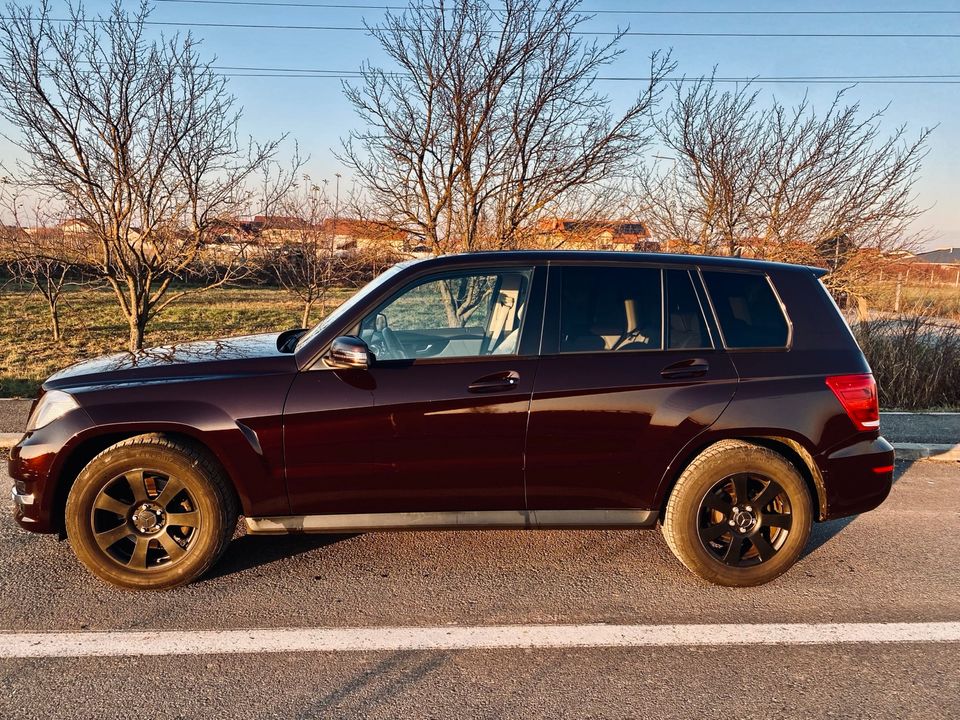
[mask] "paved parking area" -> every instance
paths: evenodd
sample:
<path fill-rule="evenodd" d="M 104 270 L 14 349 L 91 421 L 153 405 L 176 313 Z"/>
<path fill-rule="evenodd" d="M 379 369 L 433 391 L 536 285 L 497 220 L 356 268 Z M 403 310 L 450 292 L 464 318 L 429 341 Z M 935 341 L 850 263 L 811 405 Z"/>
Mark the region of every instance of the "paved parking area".
<path fill-rule="evenodd" d="M 32 657 L 14 649 L 0 659 L 0 717 L 87 718 L 144 716 L 169 718 L 350 717 L 827 717 L 954 718 L 960 709 L 960 643 L 948 640 L 960 617 L 960 464 L 899 463 L 896 483 L 888 501 L 873 513 L 817 526 L 804 559 L 787 575 L 763 588 L 736 590 L 707 586 L 689 574 L 673 559 L 658 533 L 638 531 L 465 532 L 238 538 L 210 577 L 190 587 L 159 594 L 124 593 L 97 582 L 78 565 L 65 542 L 21 532 L 10 519 L 9 478 L 0 478 L 3 506 L 0 516 L 0 631 L 8 633 L 7 648 L 29 631 L 63 642 L 63 633 L 113 632 L 110 656 Z M 459 640 L 429 649 L 396 635 L 398 628 L 459 639 L 504 626 L 514 639 L 532 626 L 581 633 L 579 647 L 509 642 L 497 649 L 480 649 Z M 277 637 L 326 638 L 317 628 L 339 629 L 337 636 L 374 638 L 367 650 L 319 644 L 307 651 L 270 647 Z M 595 624 L 664 634 L 677 625 L 683 634 L 672 643 L 607 647 L 612 630 L 588 631 Z M 900 635 L 875 624 L 895 623 L 921 635 Z M 192 649 L 185 645 L 210 637 L 221 643 Z M 850 640 L 849 633 L 866 632 L 870 642 Z M 799 624 L 808 629 L 806 639 L 791 635 Z M 307 628 L 313 633 L 288 633 L 285 628 Z M 219 629 L 243 632 L 219 637 Z"/>

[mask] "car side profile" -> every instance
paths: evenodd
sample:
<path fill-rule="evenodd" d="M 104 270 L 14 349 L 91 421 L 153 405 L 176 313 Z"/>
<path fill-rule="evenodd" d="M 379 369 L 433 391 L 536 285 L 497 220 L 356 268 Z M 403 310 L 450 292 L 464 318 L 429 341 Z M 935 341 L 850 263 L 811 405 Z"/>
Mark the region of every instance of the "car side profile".
<path fill-rule="evenodd" d="M 815 268 L 729 258 L 633 253 L 523 251 L 466 254 L 402 263 L 382 274 L 312 329 L 190 343 L 88 360 L 55 374 L 44 383 L 23 437 L 10 454 L 16 520 L 29 531 L 65 534 L 83 564 L 102 579 L 126 588 L 157 589 L 184 585 L 209 570 L 230 541 L 241 513 L 251 534 L 474 528 L 647 528 L 661 524 L 666 541 L 682 564 L 711 583 L 747 587 L 772 580 L 793 565 L 805 547 L 813 523 L 871 510 L 885 500 L 893 479 L 893 447 L 880 436 L 877 394 L 870 368 Z"/>

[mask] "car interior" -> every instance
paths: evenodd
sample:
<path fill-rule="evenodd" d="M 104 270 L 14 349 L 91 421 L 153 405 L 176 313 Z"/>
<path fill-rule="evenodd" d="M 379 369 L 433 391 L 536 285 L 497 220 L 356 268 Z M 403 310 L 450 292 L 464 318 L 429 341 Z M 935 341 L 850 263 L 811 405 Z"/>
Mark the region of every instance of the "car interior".
<path fill-rule="evenodd" d="M 472 357 L 490 355 L 508 355 L 516 353 L 523 319 L 530 279 L 529 271 L 468 275 L 427 281 L 414 286 L 379 308 L 360 323 L 359 335 L 367 344 L 378 360 L 412 360 L 420 358 L 453 357 Z"/>

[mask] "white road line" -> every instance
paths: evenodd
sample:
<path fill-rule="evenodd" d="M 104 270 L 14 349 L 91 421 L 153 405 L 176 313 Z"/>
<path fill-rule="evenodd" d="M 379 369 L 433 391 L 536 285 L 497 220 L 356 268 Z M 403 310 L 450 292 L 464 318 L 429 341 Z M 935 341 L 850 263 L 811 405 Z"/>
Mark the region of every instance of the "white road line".
<path fill-rule="evenodd" d="M 0 633 L 0 658 L 95 657 L 367 651 L 456 650 L 531 648 L 762 645 L 824 645 L 858 643 L 960 643 L 960 622 L 930 622 L 924 623 L 751 624 L 687 625 L 571 625 L 327 628 L 296 628 L 229 630 L 42 633 Z"/>

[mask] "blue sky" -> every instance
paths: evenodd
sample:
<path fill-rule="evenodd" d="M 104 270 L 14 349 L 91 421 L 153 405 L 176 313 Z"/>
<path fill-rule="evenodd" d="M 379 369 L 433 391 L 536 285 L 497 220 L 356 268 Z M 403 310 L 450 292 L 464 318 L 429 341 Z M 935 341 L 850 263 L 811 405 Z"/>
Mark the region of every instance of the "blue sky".
<path fill-rule="evenodd" d="M 625 53 L 610 70 L 610 75 L 645 76 L 648 56 L 655 49 L 672 50 L 680 75 L 708 74 L 715 65 L 720 76 L 960 75 L 960 38 L 803 38 L 629 37 L 624 40 Z M 890 104 L 885 123 L 889 129 L 906 122 L 912 137 L 923 127 L 938 125 L 917 191 L 920 204 L 931 208 L 920 224 L 934 232 L 930 246 L 960 245 L 960 183 L 957 179 L 960 139 L 960 84 L 872 85 L 860 84 L 847 95 L 868 110 Z M 262 138 L 289 133 L 311 157 L 309 171 L 315 180 L 332 177 L 340 169 L 331 153 L 356 120 L 342 96 L 339 79 L 323 78 L 233 77 L 230 86 L 244 109 L 243 131 Z M 374 40 L 362 32 L 264 29 L 192 28 L 207 52 L 217 56 L 219 66 L 356 70 L 365 58 L 377 62 L 382 56 Z M 710 15 L 631 15 L 603 14 L 590 21 L 588 29 L 609 30 L 629 25 L 631 30 L 660 32 L 893 33 L 960 33 L 960 15 Z M 155 21 L 352 26 L 383 17 L 383 10 L 212 5 L 160 1 L 152 17 Z M 711 2 L 700 0 L 633 2 L 626 0 L 584 0 L 583 9 L 622 10 L 960 10 L 957 0 L 847 0 L 843 2 Z M 639 83 L 600 81 L 600 87 L 617 106 L 626 106 L 639 90 Z M 770 83 L 761 87 L 787 104 L 798 101 L 808 89 L 804 84 Z M 817 107 L 829 102 L 838 85 L 811 85 L 808 94 Z M 317 2 L 364 5 L 403 4 L 403 0 L 313 0 Z M 106 1 L 87 3 L 91 11 L 106 11 Z"/>

